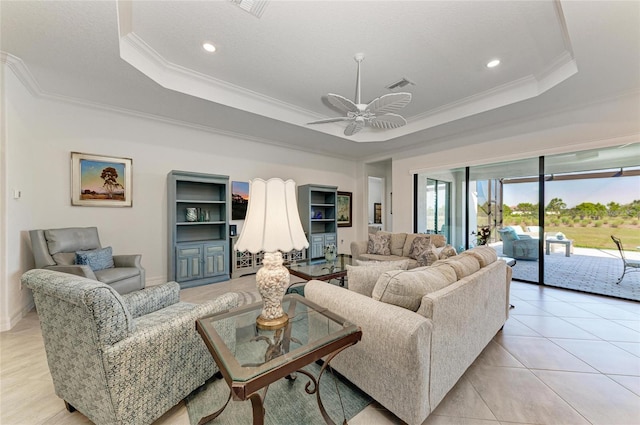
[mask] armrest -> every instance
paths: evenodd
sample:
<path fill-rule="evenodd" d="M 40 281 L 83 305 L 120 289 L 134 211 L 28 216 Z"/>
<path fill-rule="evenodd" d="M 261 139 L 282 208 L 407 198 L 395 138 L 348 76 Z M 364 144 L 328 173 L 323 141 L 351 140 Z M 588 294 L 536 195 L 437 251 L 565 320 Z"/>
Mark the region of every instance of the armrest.
<path fill-rule="evenodd" d="M 141 255 L 134 254 L 136 255 L 113 255 L 113 259 L 115 267 L 133 267 L 142 268 L 141 263 Z"/>
<path fill-rule="evenodd" d="M 133 318 L 139 317 L 161 309 L 173 304 L 179 302 L 180 298 L 179 294 L 180 288 L 178 283 L 174 282 L 170 282 L 154 286 L 122 295 L 126 305 Z"/>
<path fill-rule="evenodd" d="M 360 259 L 360 255 L 366 253 L 367 251 L 368 246 L 368 242 L 366 241 L 353 241 L 355 242 L 351 242 L 350 248 L 351 250 L 351 254 L 354 260 Z"/>
<path fill-rule="evenodd" d="M 87 265 L 54 265 L 52 266 L 46 266 L 45 269 L 65 273 L 71 274 L 87 278 L 93 280 L 97 280 L 97 279 L 92 269 Z"/>

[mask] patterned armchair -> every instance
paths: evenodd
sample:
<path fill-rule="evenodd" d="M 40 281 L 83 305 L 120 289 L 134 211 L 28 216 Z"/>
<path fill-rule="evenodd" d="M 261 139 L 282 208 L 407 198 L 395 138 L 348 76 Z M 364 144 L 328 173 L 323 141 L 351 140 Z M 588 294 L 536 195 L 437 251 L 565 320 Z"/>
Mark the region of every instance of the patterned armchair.
<path fill-rule="evenodd" d="M 503 243 L 503 254 L 516 259 L 525 260 L 537 260 L 539 256 L 539 239 L 532 238 L 531 236 L 523 234 L 517 234 L 513 228 L 509 227 L 506 227 L 497 231 L 499 232 Z"/>
<path fill-rule="evenodd" d="M 96 227 L 89 227 L 85 228 L 68 228 L 30 231 L 30 236 L 36 267 L 46 269 L 69 273 L 106 283 L 122 294 L 142 289 L 145 285 L 145 271 L 141 264 L 141 255 L 111 255 L 111 247 L 102 249 Z M 100 267 L 92 267 L 91 263 L 81 264 L 76 263 L 78 251 L 94 255 L 106 255 L 108 264 L 104 264 Z"/>
<path fill-rule="evenodd" d="M 196 318 L 235 307 L 238 302 L 238 294 L 229 293 L 201 305 L 179 302 L 179 284 L 171 282 L 121 296 L 111 286 L 74 275 L 36 268 L 22 275 L 22 284 L 32 289 L 44 339 L 46 354 L 56 394 L 64 400 L 69 411 L 78 410 L 96 424 L 122 425 L 149 424 L 153 422 L 219 370 L 195 327 Z M 233 348 L 236 336 L 231 326 L 219 330 Z"/>

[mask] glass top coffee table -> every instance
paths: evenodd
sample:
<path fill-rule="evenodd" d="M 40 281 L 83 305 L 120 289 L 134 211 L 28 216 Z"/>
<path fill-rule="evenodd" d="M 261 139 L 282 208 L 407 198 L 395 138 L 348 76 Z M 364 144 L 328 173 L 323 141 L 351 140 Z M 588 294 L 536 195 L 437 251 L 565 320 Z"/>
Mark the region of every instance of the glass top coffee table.
<path fill-rule="evenodd" d="M 334 279 L 340 279 L 340 286 L 344 286 L 344 280 L 347 274 L 346 265 L 352 265 L 352 256 L 345 254 L 339 254 L 334 261 L 327 261 L 323 259 L 310 260 L 308 259 L 284 265 L 289 270 L 290 274 L 306 280 L 314 280 L 328 281 Z"/>
<path fill-rule="evenodd" d="M 286 326 L 275 330 L 265 330 L 255 327 L 256 318 L 261 314 L 262 303 L 256 303 L 201 318 L 196 321 L 196 327 L 220 369 L 222 375 L 230 388 L 230 393 L 226 404 L 214 413 L 202 419 L 199 423 L 205 423 L 219 416 L 227 405 L 232 396 L 234 400 L 251 400 L 253 412 L 253 425 L 260 425 L 264 423 L 264 397 L 270 384 L 282 378 L 295 379 L 296 373 L 300 373 L 310 378 L 309 387 L 313 382 L 313 389 L 306 392 L 316 395 L 320 411 L 327 424 L 335 425 L 322 405 L 319 388 L 320 378 L 333 358 L 343 350 L 356 343 L 361 339 L 362 333 L 359 327 L 346 321 L 328 310 L 296 294 L 284 296 L 283 307 L 290 319 Z M 321 359 L 327 356 L 317 378 L 301 368 Z M 235 342 L 225 340 L 222 335 L 236 334 Z"/>

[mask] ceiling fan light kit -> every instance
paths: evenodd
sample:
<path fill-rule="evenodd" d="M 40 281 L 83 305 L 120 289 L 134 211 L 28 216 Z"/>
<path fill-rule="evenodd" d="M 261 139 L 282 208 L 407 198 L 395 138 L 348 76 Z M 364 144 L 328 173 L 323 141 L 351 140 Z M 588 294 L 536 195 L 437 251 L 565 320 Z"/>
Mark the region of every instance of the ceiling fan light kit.
<path fill-rule="evenodd" d="M 402 116 L 395 113 L 398 110 L 406 106 L 411 100 L 411 93 L 402 92 L 386 94 L 379 97 L 367 104 L 361 104 L 360 73 L 360 64 L 364 59 L 364 55 L 360 53 L 355 55 L 354 59 L 357 63 L 356 98 L 354 102 L 340 95 L 329 93 L 326 98 L 333 106 L 346 114 L 346 117 L 331 118 L 310 122 L 309 125 L 346 121 L 350 121 L 344 131 L 345 136 L 351 136 L 362 130 L 365 126 L 369 126 L 381 129 L 390 129 L 404 126 L 407 122 Z"/>

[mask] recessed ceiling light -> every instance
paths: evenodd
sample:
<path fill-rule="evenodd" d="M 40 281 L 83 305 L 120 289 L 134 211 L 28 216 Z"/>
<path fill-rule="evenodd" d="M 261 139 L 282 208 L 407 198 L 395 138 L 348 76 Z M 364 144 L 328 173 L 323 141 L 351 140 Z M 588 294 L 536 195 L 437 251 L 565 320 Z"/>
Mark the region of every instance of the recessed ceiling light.
<path fill-rule="evenodd" d="M 495 59 L 488 62 L 486 66 L 489 68 L 493 68 L 499 65 L 500 64 L 500 60 L 499 59 Z"/>
<path fill-rule="evenodd" d="M 214 52 L 216 51 L 216 47 L 213 44 L 206 42 L 201 46 L 208 52 Z"/>

